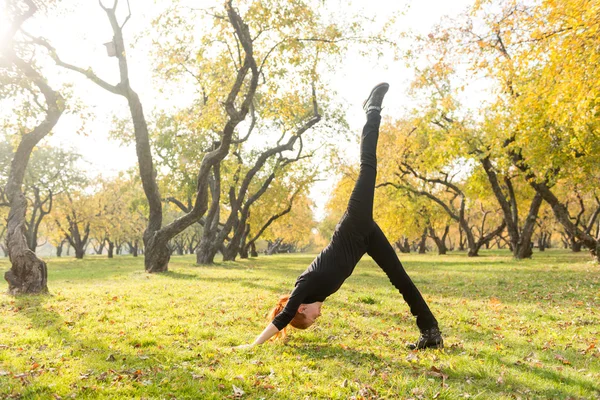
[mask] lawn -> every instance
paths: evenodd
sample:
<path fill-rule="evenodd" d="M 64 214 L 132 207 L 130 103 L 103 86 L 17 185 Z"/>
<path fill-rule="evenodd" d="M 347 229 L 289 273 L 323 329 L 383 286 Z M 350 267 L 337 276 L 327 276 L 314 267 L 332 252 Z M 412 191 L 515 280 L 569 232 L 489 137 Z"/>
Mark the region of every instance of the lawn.
<path fill-rule="evenodd" d="M 535 254 L 533 260 L 515 262 L 507 252 L 484 252 L 481 257 L 469 259 L 464 254 L 402 256 L 404 264 L 437 316 L 446 341 L 446 349 L 411 352 L 404 347 L 419 334 L 402 298 L 372 260 L 365 258 L 345 285 L 325 302 L 320 320 L 308 331 L 293 331 L 286 342 L 271 342 L 248 351 L 232 351 L 231 347 L 251 341 L 267 325 L 264 316 L 279 295 L 291 289 L 297 275 L 310 263 L 314 255 L 281 255 L 199 267 L 192 256 L 172 257 L 169 273 L 149 275 L 143 271 L 143 259 L 134 257 L 70 259 L 49 259 L 49 296 L 12 297 L 0 294 L 0 398 L 45 399 L 89 398 L 204 399 L 306 399 L 322 398 L 345 399 L 433 399 L 495 398 L 502 399 L 600 399 L 600 266 L 589 261 L 589 255 L 554 250 Z M 0 263 L 1 274 L 10 266 L 5 258 Z M 0 291 L 6 292 L 6 282 L 2 280 Z"/>

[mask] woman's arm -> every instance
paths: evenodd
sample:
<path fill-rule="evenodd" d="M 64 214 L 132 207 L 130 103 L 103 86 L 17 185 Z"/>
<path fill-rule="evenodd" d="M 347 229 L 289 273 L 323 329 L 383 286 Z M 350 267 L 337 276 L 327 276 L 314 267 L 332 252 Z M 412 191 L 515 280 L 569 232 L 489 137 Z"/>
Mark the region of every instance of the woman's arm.
<path fill-rule="evenodd" d="M 241 349 L 250 348 L 262 344 L 279 332 L 279 329 L 272 323 L 270 323 L 255 340 L 253 343 L 238 346 L 235 348 Z"/>

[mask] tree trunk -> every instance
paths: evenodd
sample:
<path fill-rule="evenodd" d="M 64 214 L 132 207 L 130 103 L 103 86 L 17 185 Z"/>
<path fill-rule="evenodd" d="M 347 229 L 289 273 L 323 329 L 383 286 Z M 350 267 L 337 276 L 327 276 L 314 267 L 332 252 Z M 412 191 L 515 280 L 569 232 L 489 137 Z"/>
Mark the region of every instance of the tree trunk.
<path fill-rule="evenodd" d="M 138 257 L 139 244 L 138 240 L 136 240 L 132 243 L 133 242 L 128 242 L 129 250 L 130 254 L 134 257 Z M 167 252 L 168 250 L 170 255 L 170 249 L 169 251 L 167 247 Z"/>
<path fill-rule="evenodd" d="M 75 250 L 75 255 L 76 259 L 83 259 L 85 254 L 85 248 L 81 247 L 76 247 Z"/>
<path fill-rule="evenodd" d="M 437 236 L 434 229 L 431 227 L 429 227 L 429 234 L 430 236 L 434 241 L 438 249 L 438 253 L 439 255 L 443 255 L 447 254 L 447 248 L 445 243 L 447 235 L 448 235 L 449 231 L 449 227 L 450 226 L 446 225 L 444 232 L 441 238 Z"/>
<path fill-rule="evenodd" d="M 223 261 L 235 261 L 236 257 L 238 253 L 238 247 L 234 245 L 225 247 L 223 253 Z"/>
<path fill-rule="evenodd" d="M 426 252 L 426 247 L 427 233 L 427 229 L 425 229 L 420 239 L 420 241 L 418 247 L 418 254 L 425 254 Z"/>
<path fill-rule="evenodd" d="M 113 258 L 113 254 L 115 245 L 115 243 L 108 239 L 107 240 L 108 245 L 107 250 L 108 259 L 109 258 Z"/>
<path fill-rule="evenodd" d="M 255 242 L 252 242 L 250 248 L 250 256 L 253 257 L 258 257 L 258 254 L 256 248 Z"/>
<path fill-rule="evenodd" d="M 577 239 L 590 250 L 591 255 L 597 262 L 600 261 L 600 240 L 591 236 L 589 232 L 579 229 L 572 221 L 566 205 L 562 204 L 547 185 L 543 182 L 539 183 L 534 180 L 536 179 L 528 179 L 530 184 L 543 198 L 551 207 L 556 218 L 563 226 L 568 235 Z"/>
<path fill-rule="evenodd" d="M 277 238 L 274 242 L 268 241 L 268 245 L 266 253 L 267 255 L 271 255 L 277 252 L 283 241 L 283 239 L 279 238 Z"/>
<path fill-rule="evenodd" d="M 196 254 L 196 263 L 202 265 L 207 265 L 214 264 L 214 259 L 218 251 L 218 247 L 214 245 L 209 241 L 202 240 L 199 245 Z"/>
<path fill-rule="evenodd" d="M 211 203 L 204 224 L 204 229 L 196 253 L 196 263 L 202 265 L 207 265 L 214 264 L 214 258 L 218 251 L 219 242 L 218 233 L 220 214 L 220 194 L 221 188 L 220 169 L 220 165 L 215 165 L 212 170 L 213 171 L 211 179 L 209 181 L 209 186 L 211 194 Z M 218 146 L 214 143 L 214 147 Z"/>
<path fill-rule="evenodd" d="M 538 238 L 538 248 L 540 252 L 544 252 L 545 250 L 545 246 L 543 234 L 541 234 Z"/>
<path fill-rule="evenodd" d="M 94 246 L 93 245 L 95 254 L 97 255 L 101 255 L 103 252 L 105 245 L 104 241 L 98 243 L 98 247 Z"/>
<path fill-rule="evenodd" d="M 246 244 L 249 235 L 250 233 L 250 224 L 246 224 L 246 228 L 243 236 L 241 242 L 240 248 L 239 250 L 240 258 L 245 259 L 249 258 L 248 257 L 248 251 L 249 247 L 247 243 Z"/>
<path fill-rule="evenodd" d="M 400 239 L 395 243 L 398 249 L 401 253 L 410 253 L 410 244 L 407 237 L 402 237 L 404 238 Z"/>
<path fill-rule="evenodd" d="M 168 271 L 168 265 L 171 253 L 168 247 L 168 242 L 160 241 L 156 239 L 156 235 L 155 235 L 146 242 L 144 258 L 146 272 L 151 273 L 164 272 Z M 136 254 L 137 252 L 137 240 L 136 243 Z"/>
<path fill-rule="evenodd" d="M 64 241 L 61 241 L 57 247 L 56 248 L 56 255 L 57 257 L 61 257 L 62 255 Z"/>
<path fill-rule="evenodd" d="M 47 280 L 47 267 L 45 262 L 37 258 L 34 252 L 29 249 L 24 234 L 24 225 L 27 202 L 19 187 L 17 192 L 13 191 L 10 200 L 11 205 L 7 223 L 7 244 L 10 260 L 12 265 L 10 270 L 5 273 L 5 280 L 9 283 L 8 293 L 14 295 L 23 294 L 48 293 Z"/>
<path fill-rule="evenodd" d="M 39 228 L 44 217 L 50 213 L 52 209 L 53 199 L 53 193 L 50 189 L 48 195 L 43 201 L 40 195 L 40 189 L 36 186 L 32 187 L 34 197 L 32 206 L 31 215 L 28 223 L 27 220 L 25 225 L 26 231 L 25 235 L 30 249 L 35 252 L 37 248 L 37 241 Z M 46 210 L 43 208 L 47 204 Z"/>

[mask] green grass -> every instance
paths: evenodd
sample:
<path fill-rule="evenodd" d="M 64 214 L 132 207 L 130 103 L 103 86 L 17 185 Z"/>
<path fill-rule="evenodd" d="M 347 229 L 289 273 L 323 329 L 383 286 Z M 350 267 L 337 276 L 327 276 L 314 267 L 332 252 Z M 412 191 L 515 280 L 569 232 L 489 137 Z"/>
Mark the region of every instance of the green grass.
<path fill-rule="evenodd" d="M 459 253 L 446 256 L 402 256 L 404 264 L 434 311 L 445 335 L 446 349 L 412 353 L 404 347 L 419 334 L 405 303 L 373 261 L 365 257 L 345 285 L 325 302 L 320 320 L 309 331 L 293 331 L 287 343 L 272 342 L 245 352 L 231 351 L 232 346 L 252 341 L 265 325 L 264 315 L 279 295 L 291 289 L 297 275 L 312 261 L 312 255 L 282 255 L 205 267 L 195 266 L 193 256 L 173 257 L 168 274 L 145 274 L 142 258 L 122 257 L 111 260 L 92 257 L 83 260 L 49 259 L 50 296 L 12 297 L 0 294 L 0 398 L 47 399 L 83 398 L 210 399 L 234 398 L 234 386 L 243 390 L 243 399 L 383 398 L 444 399 L 485 398 L 524 399 L 600 399 L 600 267 L 589 262 L 589 255 L 555 251 L 536 253 L 533 260 L 514 262 L 508 253 L 495 251 L 472 260 Z M 10 266 L 5 259 L 0 262 L 1 274 Z M 6 291 L 6 282 L 2 281 L 0 291 Z"/>

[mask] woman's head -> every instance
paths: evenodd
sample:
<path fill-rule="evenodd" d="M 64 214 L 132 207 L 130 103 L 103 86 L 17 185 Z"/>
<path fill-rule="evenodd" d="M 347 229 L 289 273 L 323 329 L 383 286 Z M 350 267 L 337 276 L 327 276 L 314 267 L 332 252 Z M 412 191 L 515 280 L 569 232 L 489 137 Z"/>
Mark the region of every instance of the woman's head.
<path fill-rule="evenodd" d="M 298 329 L 306 329 L 312 325 L 321 314 L 320 313 L 322 302 L 313 302 L 315 303 L 301 304 L 296 314 L 290 323 L 290 325 Z M 289 299 L 289 295 L 280 296 L 278 303 L 269 313 L 267 318 L 271 321 L 284 309 Z M 285 337 L 287 333 L 285 328 L 275 336 L 276 338 L 280 336 Z"/>

